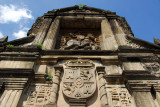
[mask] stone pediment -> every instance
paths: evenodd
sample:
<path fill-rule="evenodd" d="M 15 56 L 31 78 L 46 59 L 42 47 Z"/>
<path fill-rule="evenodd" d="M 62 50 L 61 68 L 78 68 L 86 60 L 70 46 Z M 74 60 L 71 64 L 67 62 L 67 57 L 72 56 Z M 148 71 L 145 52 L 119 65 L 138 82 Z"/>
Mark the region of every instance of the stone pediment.
<path fill-rule="evenodd" d="M 94 15 L 99 14 L 103 14 L 101 15 L 109 14 L 115 16 L 116 16 L 116 13 L 114 12 L 108 11 L 110 10 L 105 10 L 92 7 L 86 6 L 86 5 L 82 7 L 80 7 L 77 5 L 73 6 L 64 8 L 56 9 L 55 9 L 51 11 L 47 11 L 49 12 L 45 13 L 45 17 L 50 16 L 57 14 L 63 13 L 66 14 L 66 13 L 71 14 L 96 14 Z"/>
<path fill-rule="evenodd" d="M 126 24 L 126 20 L 124 18 L 117 16 L 115 12 L 112 12 L 108 10 L 105 10 L 87 6 L 80 7 L 77 5 L 73 6 L 64 8 L 57 9 L 50 11 L 49 11 L 43 16 L 38 18 L 36 22 L 36 23 L 33 24 L 32 29 L 29 30 L 27 35 L 29 36 L 22 38 L 7 42 L 7 40 L 6 38 L 0 39 L 0 43 L 2 40 L 4 43 L 3 47 L 4 46 L 10 44 L 20 47 L 29 47 L 27 46 L 34 47 L 31 45 L 43 44 L 42 41 L 45 41 L 47 33 L 49 28 L 52 21 L 51 20 L 52 16 L 56 16 L 54 17 L 63 15 L 66 16 L 68 15 L 77 17 L 79 15 L 85 15 L 83 14 L 95 16 L 98 15 L 104 15 L 107 19 L 108 17 L 108 15 L 119 17 L 117 19 L 115 18 L 119 24 L 123 29 L 126 34 L 124 35 L 128 35 L 128 33 L 133 34 L 128 24 Z M 104 41 L 101 35 L 101 25 L 99 21 L 93 23 L 93 21 L 83 21 L 83 20 L 71 22 L 69 22 L 74 20 L 65 21 L 67 20 L 61 20 L 59 26 L 64 29 L 62 33 L 68 30 L 68 28 L 73 29 L 73 28 L 84 30 L 88 29 L 86 30 L 89 32 L 80 32 L 82 36 L 81 37 L 84 35 L 90 34 L 90 33 L 95 36 L 91 42 L 91 43 L 87 44 L 89 45 L 88 47 L 84 45 L 83 47 L 83 41 L 72 40 L 68 40 L 66 43 L 70 42 L 70 44 L 76 44 L 76 46 L 71 47 L 77 49 L 77 43 L 78 45 L 78 49 L 83 50 L 80 48 L 86 47 L 87 50 L 88 48 L 91 50 L 93 50 L 90 45 L 95 45 L 97 46 L 91 46 L 98 49 L 93 49 L 95 50 L 100 50 L 100 46 L 102 41 Z M 121 45 L 119 46 L 125 48 L 138 49 L 160 49 L 160 46 L 156 44 L 150 43 L 146 41 L 136 38 L 132 36 L 126 36 L 126 41 L 125 39 L 126 44 L 125 45 Z M 67 40 L 64 33 L 61 38 L 61 41 L 66 41 Z M 68 49 L 70 45 L 68 47 L 62 46 L 62 49 Z M 45 29 L 43 33 L 41 33 L 42 29 Z M 97 29 L 98 33 L 92 32 L 95 31 L 96 31 Z M 47 19 L 45 19 L 45 17 L 50 17 Z M 61 42 L 60 46 L 64 44 Z M 74 31 L 70 31 L 72 32 L 73 35 L 74 33 Z M 41 36 L 39 35 L 43 35 L 43 37 Z M 71 39 L 75 39 L 75 36 L 74 38 Z M 46 25 L 43 24 L 46 23 Z M 114 29 L 115 28 L 111 29 L 114 30 Z M 85 36 L 86 38 L 88 37 L 86 36 Z M 6 40 L 4 41 L 3 39 L 4 39 Z M 116 42 L 118 42 L 117 39 Z M 1 48 L 4 49 L 4 47 Z M 110 26 L 113 27 L 115 26 Z M 78 38 L 77 36 L 76 39 Z M 57 49 L 59 48 L 54 48 Z M 93 29 L 94 27 L 94 31 Z"/>

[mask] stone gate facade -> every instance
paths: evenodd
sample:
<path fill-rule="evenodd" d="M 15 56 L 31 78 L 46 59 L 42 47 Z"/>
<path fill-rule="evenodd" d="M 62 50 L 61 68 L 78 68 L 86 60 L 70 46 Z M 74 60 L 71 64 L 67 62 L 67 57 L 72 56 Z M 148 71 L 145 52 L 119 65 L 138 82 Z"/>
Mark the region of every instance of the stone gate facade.
<path fill-rule="evenodd" d="M 27 37 L 11 41 L 7 41 L 8 37 L 1 38 L 0 41 L 0 107 L 160 107 L 160 41 L 155 38 L 155 44 L 136 38 L 135 38 L 133 33 L 125 18 L 119 16 L 114 12 L 109 11 L 86 6 L 81 7 L 75 6 L 48 11 L 42 17 L 38 17 L 36 21 L 28 32 Z"/>

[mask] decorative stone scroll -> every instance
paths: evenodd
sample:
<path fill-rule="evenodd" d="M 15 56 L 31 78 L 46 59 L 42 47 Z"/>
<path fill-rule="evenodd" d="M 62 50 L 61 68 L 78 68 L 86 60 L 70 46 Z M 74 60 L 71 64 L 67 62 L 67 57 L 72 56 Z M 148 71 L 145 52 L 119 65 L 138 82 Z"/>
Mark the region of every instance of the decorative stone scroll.
<path fill-rule="evenodd" d="M 91 62 L 93 61 L 87 60 L 77 60 L 79 61 L 75 60 L 71 60 L 67 62 L 66 65 L 68 67 L 91 67 L 95 65 Z"/>
<path fill-rule="evenodd" d="M 93 63 L 92 65 L 91 61 L 86 60 L 83 60 L 79 61 L 68 61 L 66 64 L 66 66 L 64 70 L 63 83 L 63 89 L 62 89 L 65 96 L 69 98 L 80 99 L 84 99 L 89 97 L 93 95 L 96 89 L 96 85 L 95 70 L 93 67 Z M 79 63 L 81 64 L 78 64 Z"/>
<path fill-rule="evenodd" d="M 78 32 L 74 33 L 66 33 L 66 34 L 62 36 L 61 40 L 60 49 L 65 50 L 100 50 L 100 42 L 102 41 L 100 37 L 96 37 L 91 33 L 85 34 L 79 33 L 81 32 Z"/>

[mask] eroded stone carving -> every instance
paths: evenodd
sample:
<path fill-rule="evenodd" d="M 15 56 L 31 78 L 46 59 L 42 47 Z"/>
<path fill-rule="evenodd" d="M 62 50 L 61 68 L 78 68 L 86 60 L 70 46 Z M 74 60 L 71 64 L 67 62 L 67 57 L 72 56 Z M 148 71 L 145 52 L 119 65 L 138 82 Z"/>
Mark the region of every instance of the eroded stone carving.
<path fill-rule="evenodd" d="M 131 107 L 131 104 L 133 107 L 133 102 L 131 98 L 131 96 L 128 91 L 124 86 L 120 86 L 116 85 L 117 86 L 111 86 L 107 85 L 106 87 L 107 95 L 108 93 L 109 103 L 111 104 L 108 104 L 112 106 L 110 107 Z"/>
<path fill-rule="evenodd" d="M 117 20 L 118 21 L 120 25 L 123 29 L 126 34 L 133 34 L 133 33 L 129 25 L 125 19 L 125 18 L 122 17 L 118 17 Z"/>
<path fill-rule="evenodd" d="M 151 72 L 151 74 L 155 74 L 156 76 L 160 77 L 160 65 L 158 63 L 154 62 L 155 63 L 141 63 L 144 69 L 145 69 Z"/>
<path fill-rule="evenodd" d="M 27 101 L 24 101 L 23 103 L 23 107 L 27 107 L 31 106 L 29 107 L 34 106 L 42 106 L 50 103 L 51 88 L 52 84 L 32 84 L 29 88 L 27 92 L 28 96 Z"/>
<path fill-rule="evenodd" d="M 133 42 L 133 41 L 126 38 L 126 40 L 125 40 L 127 45 L 133 48 L 139 48 L 143 49 L 146 48 L 142 46 Z"/>
<path fill-rule="evenodd" d="M 66 33 L 66 34 L 62 36 L 61 40 L 60 49 L 65 50 L 100 50 L 100 44 L 101 38 L 99 37 L 95 37 L 92 33 L 84 34 L 77 32 L 75 33 Z"/>
<path fill-rule="evenodd" d="M 86 67 L 84 66 L 89 67 L 90 67 L 94 66 L 92 62 L 93 61 L 87 60 L 72 60 L 68 61 L 65 65 L 68 67 Z"/>
<path fill-rule="evenodd" d="M 91 96 L 95 92 L 96 88 L 95 69 L 94 71 L 93 64 L 92 65 L 91 61 L 85 60 L 87 61 L 83 60 L 79 61 L 73 60 L 75 61 L 68 61 L 66 64 L 66 66 L 64 70 L 63 83 L 63 89 L 62 89 L 65 96 L 70 97 L 68 98 L 73 98 L 77 99 L 82 98 L 87 98 Z M 80 63 L 82 64 L 79 64 Z"/>

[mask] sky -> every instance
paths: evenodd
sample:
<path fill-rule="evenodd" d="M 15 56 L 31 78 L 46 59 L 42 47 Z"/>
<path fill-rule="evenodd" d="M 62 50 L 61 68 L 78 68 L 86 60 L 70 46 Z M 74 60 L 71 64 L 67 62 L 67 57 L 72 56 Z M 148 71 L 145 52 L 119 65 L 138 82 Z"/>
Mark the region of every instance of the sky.
<path fill-rule="evenodd" d="M 27 36 L 26 34 L 31 27 L 34 22 L 35 22 L 36 18 L 41 16 L 45 13 L 54 9 L 62 8 L 76 5 L 81 4 L 102 9 L 109 10 L 113 12 L 116 12 L 116 14 L 122 17 L 125 17 L 133 32 L 135 37 L 138 38 L 148 41 L 153 43 L 153 37 L 159 38 L 160 40 L 160 0 L 0 0 L 0 38 L 1 38 L 5 36 L 9 36 L 9 41 Z"/>

